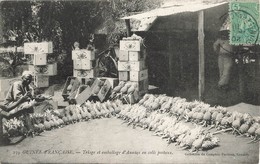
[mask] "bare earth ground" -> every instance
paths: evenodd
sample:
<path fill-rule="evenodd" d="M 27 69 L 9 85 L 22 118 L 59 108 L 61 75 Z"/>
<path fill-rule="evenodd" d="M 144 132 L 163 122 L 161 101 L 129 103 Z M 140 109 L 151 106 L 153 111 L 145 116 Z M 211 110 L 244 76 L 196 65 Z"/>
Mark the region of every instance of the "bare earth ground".
<path fill-rule="evenodd" d="M 103 119 L 92 120 L 85 122 L 81 122 L 66 126 L 62 128 L 44 132 L 39 136 L 32 138 L 27 138 L 18 144 L 0 147 L 0 161 L 3 163 L 86 163 L 259 163 L 259 143 L 247 144 L 250 140 L 249 138 L 237 137 L 231 134 L 220 134 L 216 135 L 220 138 L 220 146 L 210 150 L 191 154 L 189 151 L 180 149 L 173 144 L 167 145 L 167 142 L 156 136 L 152 136 L 152 132 L 138 128 L 134 129 L 124 124 L 122 120 L 114 118 L 105 118 Z M 247 112 L 253 115 L 259 115 L 259 106 L 250 105 L 245 103 L 241 103 L 234 106 L 227 108 L 231 111 Z M 56 92 L 54 98 L 62 101 L 61 92 Z M 126 154 L 129 150 L 132 154 Z M 158 154 L 159 151 L 163 153 Z"/>

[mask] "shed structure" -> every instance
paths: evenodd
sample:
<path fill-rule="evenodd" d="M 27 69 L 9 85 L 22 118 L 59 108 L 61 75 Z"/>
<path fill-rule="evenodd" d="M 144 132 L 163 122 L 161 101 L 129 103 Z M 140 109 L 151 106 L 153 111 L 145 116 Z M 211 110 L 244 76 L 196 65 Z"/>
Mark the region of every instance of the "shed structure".
<path fill-rule="evenodd" d="M 174 91 L 177 84 L 176 78 L 178 75 L 177 71 L 181 72 L 185 69 L 182 62 L 191 62 L 193 61 L 198 62 L 198 68 L 192 68 L 198 71 L 198 96 L 200 100 L 204 100 L 205 80 L 205 48 L 209 50 L 213 43 L 205 42 L 205 37 L 215 38 L 223 23 L 228 15 L 228 2 L 216 3 L 190 2 L 192 3 L 176 4 L 172 4 L 146 12 L 134 15 L 123 17 L 126 23 L 128 34 L 134 32 L 139 34 L 144 37 L 149 37 L 149 35 L 154 35 L 160 38 L 164 35 L 168 41 L 164 42 L 157 41 L 158 44 L 151 44 L 153 51 L 156 51 L 156 47 L 159 43 L 158 53 L 164 53 L 162 46 L 166 51 L 168 63 L 165 63 L 168 67 L 169 74 L 164 76 L 168 77 L 168 86 L 170 86 L 167 91 Z M 179 49 L 190 51 L 193 54 L 188 54 L 188 58 L 185 59 L 182 54 L 176 55 Z M 137 26 L 131 29 L 130 25 L 133 20 L 140 20 Z M 179 70 L 175 70 L 175 65 L 179 65 L 182 68 Z"/>

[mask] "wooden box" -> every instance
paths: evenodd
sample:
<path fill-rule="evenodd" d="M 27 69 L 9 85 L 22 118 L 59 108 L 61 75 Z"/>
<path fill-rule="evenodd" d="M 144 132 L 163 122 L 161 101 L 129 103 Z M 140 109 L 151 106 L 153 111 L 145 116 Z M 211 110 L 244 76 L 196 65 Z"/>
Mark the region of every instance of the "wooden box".
<path fill-rule="evenodd" d="M 33 65 L 47 65 L 47 54 L 34 54 L 33 59 Z"/>
<path fill-rule="evenodd" d="M 101 79 L 108 80 L 112 88 L 113 88 L 118 85 L 119 81 L 119 79 L 117 78 L 104 77 L 100 78 L 99 79 L 103 80 Z"/>
<path fill-rule="evenodd" d="M 38 75 L 34 77 L 34 83 L 36 87 L 40 88 L 45 87 L 49 87 L 49 76 L 46 76 Z"/>
<path fill-rule="evenodd" d="M 24 43 L 24 54 L 33 54 L 44 53 L 48 54 L 49 53 L 53 53 L 53 43 L 51 42 L 41 42 L 39 43 L 33 42 L 29 43 Z"/>
<path fill-rule="evenodd" d="M 73 60 L 73 68 L 77 70 L 77 69 L 81 69 L 82 68 L 82 64 L 81 60 L 80 60 L 76 59 L 78 60 Z"/>
<path fill-rule="evenodd" d="M 147 70 L 137 71 L 130 71 L 130 81 L 141 81 L 148 78 L 148 70 L 146 69 Z"/>
<path fill-rule="evenodd" d="M 92 90 L 92 94 L 95 95 L 97 95 L 101 88 L 100 83 L 102 83 L 100 82 L 105 80 L 102 80 L 99 79 L 97 77 L 91 86 Z"/>
<path fill-rule="evenodd" d="M 107 79 L 101 88 L 97 96 L 98 96 L 99 99 L 102 103 L 104 101 L 109 92 L 111 88 L 111 85 L 109 81 Z"/>
<path fill-rule="evenodd" d="M 119 61 L 129 61 L 129 51 L 127 51 L 119 50 Z"/>
<path fill-rule="evenodd" d="M 120 50 L 129 51 L 140 51 L 141 49 L 141 42 L 138 40 L 121 40 L 120 43 Z"/>
<path fill-rule="evenodd" d="M 79 80 L 75 77 L 73 77 L 69 76 L 68 78 L 67 76 L 67 79 L 64 85 L 62 92 L 62 96 L 66 101 L 67 99 L 70 95 L 70 93 L 68 91 L 68 87 L 71 83 L 72 79 L 73 80 L 76 82 L 72 84 L 75 84 L 73 89 L 72 85 L 70 91 L 76 91 L 74 90 L 78 89 L 76 85 L 79 85 L 80 84 Z"/>
<path fill-rule="evenodd" d="M 130 77 L 129 76 L 129 71 L 119 71 L 118 73 L 119 81 L 129 81 Z"/>
<path fill-rule="evenodd" d="M 0 91 L 0 100 L 5 100 L 6 98 L 6 94 L 8 93 L 8 89 L 7 91 Z"/>
<path fill-rule="evenodd" d="M 85 70 L 89 70 L 93 68 L 93 61 L 92 60 L 84 59 L 83 59 L 81 60 L 82 64 L 82 69 Z"/>
<path fill-rule="evenodd" d="M 130 70 L 133 71 L 140 71 L 145 69 L 146 67 L 145 62 L 143 61 L 133 61 L 128 63 L 130 63 Z"/>
<path fill-rule="evenodd" d="M 87 85 L 82 85 L 84 86 L 80 86 L 78 90 L 79 91 L 75 99 L 77 104 L 81 105 L 82 104 L 91 97 L 92 93 L 92 89 L 91 87 Z M 80 91 L 81 90 L 83 91 Z"/>
<path fill-rule="evenodd" d="M 144 54 L 139 51 L 129 51 L 129 61 L 139 61 L 144 59 Z"/>
<path fill-rule="evenodd" d="M 95 55 L 94 51 L 92 51 L 85 49 L 82 49 L 78 50 L 73 50 L 72 53 L 72 60 L 81 59 L 79 60 L 84 59 L 89 60 L 93 60 L 95 59 Z"/>
<path fill-rule="evenodd" d="M 130 71 L 131 67 L 130 68 L 130 64 L 131 63 L 127 62 L 118 61 L 118 71 Z"/>
<path fill-rule="evenodd" d="M 98 71 L 97 73 L 96 69 L 86 70 L 75 70 L 74 68 L 73 75 L 75 77 L 84 78 L 82 77 L 87 78 L 93 78 L 97 76 L 98 75 Z"/>
<path fill-rule="evenodd" d="M 54 64 L 43 65 L 45 66 L 39 66 L 29 65 L 29 72 L 30 70 L 33 74 L 34 75 L 39 75 L 52 76 L 57 75 L 57 63 L 52 63 Z"/>

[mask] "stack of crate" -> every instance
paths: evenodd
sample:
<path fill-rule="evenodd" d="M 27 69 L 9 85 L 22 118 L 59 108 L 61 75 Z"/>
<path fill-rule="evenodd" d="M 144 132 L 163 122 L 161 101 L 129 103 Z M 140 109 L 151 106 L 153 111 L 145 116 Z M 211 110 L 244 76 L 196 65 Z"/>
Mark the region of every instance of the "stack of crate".
<path fill-rule="evenodd" d="M 33 73 L 34 77 L 34 83 L 36 87 L 40 88 L 49 86 L 49 76 L 52 76 L 57 75 L 57 64 L 56 62 L 52 63 L 48 63 L 48 59 L 47 58 L 48 54 L 54 53 L 53 52 L 53 43 L 51 42 L 42 42 L 38 43 L 34 42 L 29 42 L 31 43 L 24 43 L 24 54 L 28 54 L 32 56 L 33 61 L 32 62 L 29 66 L 29 71 L 31 71 Z"/>
<path fill-rule="evenodd" d="M 95 60 L 95 54 L 93 50 L 83 49 L 79 49 L 77 50 L 73 50 L 72 52 L 73 68 L 73 76 L 79 78 L 79 79 L 86 78 L 93 78 L 97 76 L 97 72 L 94 68 Z"/>
<path fill-rule="evenodd" d="M 119 77 L 119 81 L 129 81 L 133 83 L 136 83 L 138 95 L 141 96 L 146 93 L 147 93 L 148 89 L 148 69 L 147 69 L 145 61 L 146 55 L 145 49 L 142 43 L 142 39 L 140 37 L 136 38 L 132 37 L 127 37 L 129 38 L 123 38 L 120 42 L 119 60 L 118 65 Z"/>

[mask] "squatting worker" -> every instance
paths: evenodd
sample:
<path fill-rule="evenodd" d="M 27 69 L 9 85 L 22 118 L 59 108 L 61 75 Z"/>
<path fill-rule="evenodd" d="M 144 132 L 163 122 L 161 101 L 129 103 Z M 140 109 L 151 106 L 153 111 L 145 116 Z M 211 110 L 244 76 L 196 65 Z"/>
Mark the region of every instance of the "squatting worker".
<path fill-rule="evenodd" d="M 215 42 L 213 46 L 214 50 L 218 55 L 218 59 L 219 75 L 219 80 L 218 84 L 219 88 L 223 89 L 227 89 L 228 87 L 229 82 L 231 74 L 231 69 L 234 63 L 234 46 L 230 45 L 229 42 L 229 38 L 228 36 L 229 34 L 227 30 L 225 31 L 220 31 L 220 36 Z"/>
<path fill-rule="evenodd" d="M 11 86 L 6 96 L 6 99 L 3 105 L 0 105 L 1 110 L 0 111 L 0 117 L 10 117 L 8 116 L 14 117 L 19 116 L 23 114 L 25 118 L 25 126 L 27 129 L 29 134 L 32 129 L 32 124 L 30 118 L 29 113 L 33 113 L 33 107 L 36 103 L 35 100 L 32 100 L 33 90 L 30 86 L 31 81 L 32 83 L 33 76 L 32 78 L 32 73 L 29 71 L 24 71 L 22 75 L 21 80 L 15 81 Z"/>

